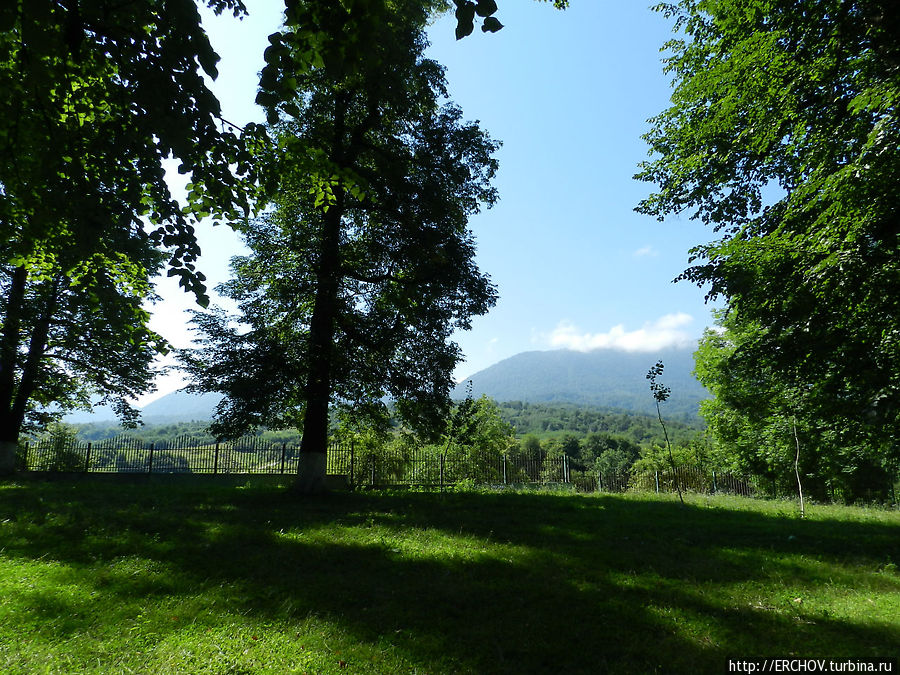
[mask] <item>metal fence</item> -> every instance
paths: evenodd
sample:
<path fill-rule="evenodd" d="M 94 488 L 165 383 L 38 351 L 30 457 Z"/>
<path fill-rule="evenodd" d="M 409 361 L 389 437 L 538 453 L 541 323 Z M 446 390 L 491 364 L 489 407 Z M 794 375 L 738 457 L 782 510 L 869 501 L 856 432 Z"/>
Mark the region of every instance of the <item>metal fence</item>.
<path fill-rule="evenodd" d="M 78 442 L 71 439 L 51 439 L 22 444 L 18 459 L 19 470 L 34 472 L 65 472 L 103 474 L 288 475 L 298 473 L 299 445 L 269 442 L 259 437 L 249 437 L 223 442 L 187 437 L 159 443 L 148 443 L 130 437 L 118 437 L 96 442 Z M 352 486 L 395 486 L 410 485 L 443 487 L 467 481 L 477 484 L 571 483 L 571 471 L 568 457 L 533 458 L 524 456 L 504 457 L 475 452 L 466 454 L 438 452 L 433 448 L 399 450 L 377 449 L 357 449 L 352 442 L 331 441 L 327 454 L 327 474 L 346 476 Z"/>
<path fill-rule="evenodd" d="M 258 437 L 249 437 L 227 442 L 218 442 L 187 437 L 159 443 L 148 443 L 125 436 L 96 442 L 75 442 L 68 439 L 55 439 L 24 444 L 20 449 L 19 468 L 26 471 L 49 472 L 176 474 L 255 474 L 271 475 L 296 473 L 300 446 L 268 442 Z M 335 441 L 329 444 L 327 473 L 346 474 L 352 453 L 352 445 Z"/>
<path fill-rule="evenodd" d="M 432 487 L 441 487 L 468 482 L 479 485 L 502 485 L 571 483 L 573 473 L 567 456 L 536 458 L 519 455 L 499 456 L 495 454 L 459 454 L 440 452 L 425 448 L 404 451 L 372 452 L 364 453 L 354 452 L 351 445 L 351 471 L 348 475 L 353 486 L 399 486 L 410 485 Z"/>
<path fill-rule="evenodd" d="M 356 448 L 352 442 L 331 441 L 327 455 L 327 474 L 346 476 L 352 487 L 417 486 L 440 488 L 467 482 L 479 485 L 568 484 L 581 491 L 621 492 L 632 491 L 675 492 L 673 471 L 605 473 L 590 470 L 565 456 L 498 455 L 478 452 L 437 452 L 433 447 L 399 450 Z M 19 469 L 34 472 L 67 472 L 112 474 L 289 475 L 298 473 L 299 445 L 270 442 L 258 437 L 248 437 L 226 442 L 215 442 L 209 439 L 186 437 L 159 443 L 146 443 L 135 438 L 120 437 L 96 442 L 76 442 L 69 439 L 53 439 L 22 445 L 19 457 Z M 767 494 L 754 479 L 696 467 L 678 467 L 677 474 L 683 491 L 708 493 L 722 492 L 747 496 Z"/>

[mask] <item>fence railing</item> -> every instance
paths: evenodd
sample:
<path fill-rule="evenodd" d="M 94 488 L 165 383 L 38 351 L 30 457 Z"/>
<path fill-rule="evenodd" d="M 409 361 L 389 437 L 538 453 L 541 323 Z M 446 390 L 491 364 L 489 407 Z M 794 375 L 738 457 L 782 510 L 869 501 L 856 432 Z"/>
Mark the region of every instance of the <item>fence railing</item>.
<path fill-rule="evenodd" d="M 20 450 L 19 467 L 24 470 L 43 472 L 184 474 L 258 474 L 271 475 L 296 473 L 300 446 L 269 442 L 257 437 L 249 437 L 227 442 L 218 442 L 187 437 L 159 443 L 147 443 L 127 436 L 95 442 L 75 442 L 68 440 L 49 440 L 23 444 Z M 353 448 L 347 443 L 333 442 L 329 445 L 327 473 L 346 474 Z"/>
<path fill-rule="evenodd" d="M 551 457 L 516 454 L 502 456 L 486 453 L 454 454 L 420 448 L 401 451 L 356 448 L 352 442 L 331 441 L 327 455 L 327 473 L 346 476 L 353 487 L 411 486 L 442 487 L 468 481 L 478 485 L 570 484 L 580 491 L 620 492 L 635 491 L 675 492 L 675 475 L 670 469 L 640 473 L 587 470 L 563 455 Z M 227 475 L 232 474 L 289 475 L 298 473 L 299 445 L 270 442 L 255 436 L 224 442 L 187 437 L 161 443 L 147 443 L 126 436 L 95 442 L 78 442 L 67 439 L 48 440 L 24 444 L 19 453 L 19 468 L 26 471 L 122 474 L 176 474 Z M 754 479 L 697 467 L 677 467 L 677 474 L 683 490 L 707 493 L 723 492 L 748 496 L 767 493 Z"/>

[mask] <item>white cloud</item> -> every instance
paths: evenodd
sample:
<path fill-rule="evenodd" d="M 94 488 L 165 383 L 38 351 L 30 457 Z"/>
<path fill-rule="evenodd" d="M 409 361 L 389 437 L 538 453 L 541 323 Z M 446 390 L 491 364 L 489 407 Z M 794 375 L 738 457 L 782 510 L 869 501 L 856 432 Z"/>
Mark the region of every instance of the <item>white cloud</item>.
<path fill-rule="evenodd" d="M 549 336 L 549 342 L 553 347 L 570 349 L 578 351 L 586 351 L 605 348 L 639 352 L 656 350 L 668 347 L 679 347 L 691 345 L 695 339 L 684 328 L 693 322 L 693 317 L 685 313 L 675 313 L 666 315 L 634 331 L 627 331 L 622 323 L 613 327 L 607 333 L 581 333 L 575 325 L 568 321 L 561 321 Z"/>
<path fill-rule="evenodd" d="M 633 257 L 656 257 L 659 255 L 659 251 L 658 251 L 650 245 L 647 245 L 633 252 Z"/>

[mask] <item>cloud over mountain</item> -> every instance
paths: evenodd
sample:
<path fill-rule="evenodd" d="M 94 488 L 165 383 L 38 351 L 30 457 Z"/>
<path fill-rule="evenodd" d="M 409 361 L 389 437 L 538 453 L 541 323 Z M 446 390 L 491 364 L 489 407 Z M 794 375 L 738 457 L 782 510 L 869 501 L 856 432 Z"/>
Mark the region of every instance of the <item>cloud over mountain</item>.
<path fill-rule="evenodd" d="M 555 348 L 561 348 L 584 352 L 599 349 L 617 349 L 633 352 L 648 352 L 661 349 L 687 347 L 697 341 L 684 328 L 694 322 L 692 316 L 681 312 L 663 316 L 655 321 L 646 323 L 639 329 L 628 331 L 623 324 L 618 324 L 605 333 L 597 333 L 581 332 L 572 322 L 561 321 L 549 336 L 550 345 Z"/>

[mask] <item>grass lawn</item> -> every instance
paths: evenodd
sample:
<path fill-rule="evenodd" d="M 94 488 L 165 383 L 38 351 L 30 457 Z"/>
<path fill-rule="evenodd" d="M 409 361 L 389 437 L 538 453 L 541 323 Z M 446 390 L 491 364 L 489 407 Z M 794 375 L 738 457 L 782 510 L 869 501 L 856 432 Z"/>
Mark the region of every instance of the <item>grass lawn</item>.
<path fill-rule="evenodd" d="M 122 484 L 84 480 L 76 483 L 0 483 L 0 673 L 725 673 L 728 657 L 793 656 L 805 658 L 899 656 L 900 637 L 900 512 L 812 505 L 805 520 L 798 520 L 796 504 L 693 495 L 684 509 L 670 497 L 504 493 L 344 493 L 306 500 L 274 487 L 231 488 L 201 483 Z"/>

